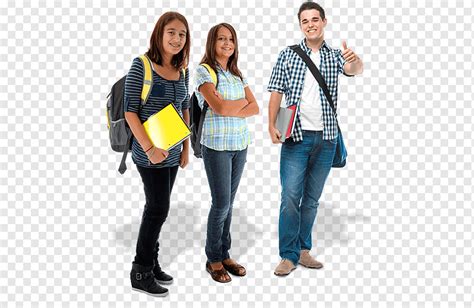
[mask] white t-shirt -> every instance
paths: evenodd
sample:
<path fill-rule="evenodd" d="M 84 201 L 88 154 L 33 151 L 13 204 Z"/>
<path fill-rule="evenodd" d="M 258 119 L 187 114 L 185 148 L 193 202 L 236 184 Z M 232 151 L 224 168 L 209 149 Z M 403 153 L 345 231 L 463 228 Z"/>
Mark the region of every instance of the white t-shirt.
<path fill-rule="evenodd" d="M 303 130 L 319 131 L 323 130 L 324 126 L 322 118 L 322 111 L 320 93 L 320 88 L 318 83 L 309 69 L 307 67 L 305 78 L 303 90 L 301 98 L 300 107 L 300 111 L 301 125 Z M 311 59 L 319 69 L 320 65 L 320 52 L 311 52 Z"/>

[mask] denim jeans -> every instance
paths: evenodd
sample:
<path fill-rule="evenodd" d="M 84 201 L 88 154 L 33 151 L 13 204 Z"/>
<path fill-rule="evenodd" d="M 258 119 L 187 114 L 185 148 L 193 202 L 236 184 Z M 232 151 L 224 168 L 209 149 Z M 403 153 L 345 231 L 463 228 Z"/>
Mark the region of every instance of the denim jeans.
<path fill-rule="evenodd" d="M 220 262 L 225 259 L 229 258 L 229 250 L 231 246 L 230 225 L 231 224 L 233 203 L 236 193 L 246 161 L 247 149 L 240 151 L 218 151 L 202 146 L 202 154 L 211 193 L 212 202 L 208 218 L 207 231 L 207 235 L 205 251 L 209 262 Z"/>
<path fill-rule="evenodd" d="M 331 168 L 336 146 L 336 140 L 322 140 L 322 131 L 303 131 L 303 142 L 294 142 L 290 139 L 283 144 L 281 149 L 280 170 L 280 176 L 282 189 L 279 222 L 279 249 L 281 258 L 291 260 L 296 266 L 300 256 L 300 249 L 312 249 L 312 230 L 324 185 Z"/>
<path fill-rule="evenodd" d="M 178 166 L 174 167 L 154 168 L 148 168 L 136 166 L 141 176 L 144 187 L 146 202 L 139 231 L 136 249 L 136 254 L 134 263 L 144 266 L 151 266 L 157 263 L 159 246 L 158 239 L 162 226 L 168 215 L 170 203 L 170 197 L 171 193 L 178 169 Z"/>

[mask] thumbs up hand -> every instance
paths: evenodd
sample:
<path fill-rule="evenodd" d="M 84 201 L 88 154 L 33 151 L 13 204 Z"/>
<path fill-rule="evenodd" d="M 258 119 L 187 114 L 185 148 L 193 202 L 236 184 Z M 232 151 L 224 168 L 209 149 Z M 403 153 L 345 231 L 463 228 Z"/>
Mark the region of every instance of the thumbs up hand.
<path fill-rule="evenodd" d="M 342 55 L 348 64 L 356 61 L 358 57 L 357 56 L 352 50 L 347 47 L 347 44 L 345 40 L 343 40 L 342 43 Z"/>

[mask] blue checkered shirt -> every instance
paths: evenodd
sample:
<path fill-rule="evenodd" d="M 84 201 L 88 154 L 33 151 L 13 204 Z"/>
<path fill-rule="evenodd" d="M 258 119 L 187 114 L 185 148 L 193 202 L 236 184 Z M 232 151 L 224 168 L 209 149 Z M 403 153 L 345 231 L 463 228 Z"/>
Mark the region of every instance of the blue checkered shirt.
<path fill-rule="evenodd" d="M 251 142 L 251 138 L 245 118 L 216 115 L 210 107 L 206 113 L 203 125 L 202 136 L 200 141 L 202 145 L 217 151 L 238 151 L 246 149 Z M 219 81 L 217 90 L 222 95 L 224 100 L 230 101 L 245 98 L 245 88 L 248 84 L 246 79 L 241 80 L 240 77 L 234 75 L 228 71 L 223 71 L 219 66 L 216 73 Z M 209 73 L 204 66 L 200 65 L 196 68 L 195 79 L 195 92 L 199 102 L 200 107 L 203 108 L 204 98 L 199 91 L 199 87 L 203 84 L 213 82 Z"/>
<path fill-rule="evenodd" d="M 297 115 L 293 132 L 291 136 L 294 142 L 298 142 L 303 140 L 300 116 L 300 104 L 307 70 L 307 66 L 304 62 L 294 51 L 288 47 L 280 52 L 277 62 L 272 71 L 269 84 L 267 90 L 271 92 L 275 91 L 280 93 L 285 94 L 286 106 L 297 105 Z M 338 79 L 340 73 L 344 73 L 343 68 L 345 60 L 340 49 L 332 49 L 324 40 L 320 48 L 321 61 L 319 69 L 323 77 L 326 82 L 334 104 L 337 110 Z M 323 140 L 329 140 L 336 138 L 338 134 L 336 115 L 334 115 L 330 105 L 322 89 L 320 87 L 320 98 L 322 110 L 322 116 L 324 125 L 323 132 Z M 303 51 L 304 51 L 310 56 L 311 50 L 306 44 L 304 38 L 299 45 Z M 314 78 L 312 74 L 308 71 L 308 78 Z"/>

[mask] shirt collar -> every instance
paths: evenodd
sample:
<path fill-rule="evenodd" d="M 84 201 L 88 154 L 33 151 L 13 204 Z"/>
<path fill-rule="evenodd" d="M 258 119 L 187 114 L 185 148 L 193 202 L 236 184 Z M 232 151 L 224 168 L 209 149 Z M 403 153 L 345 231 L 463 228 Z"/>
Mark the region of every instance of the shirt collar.
<path fill-rule="evenodd" d="M 229 70 L 229 68 L 226 69 L 228 70 L 224 70 L 220 64 L 216 61 L 216 66 L 217 70 L 223 73 L 227 73 Z"/>
<path fill-rule="evenodd" d="M 311 52 L 311 48 L 308 47 L 306 43 L 306 39 L 303 39 L 300 43 L 300 47 L 307 53 Z M 324 39 L 320 48 L 320 52 L 323 49 L 329 50 L 330 48 L 326 43 L 326 42 Z"/>

